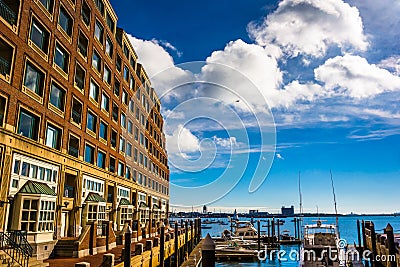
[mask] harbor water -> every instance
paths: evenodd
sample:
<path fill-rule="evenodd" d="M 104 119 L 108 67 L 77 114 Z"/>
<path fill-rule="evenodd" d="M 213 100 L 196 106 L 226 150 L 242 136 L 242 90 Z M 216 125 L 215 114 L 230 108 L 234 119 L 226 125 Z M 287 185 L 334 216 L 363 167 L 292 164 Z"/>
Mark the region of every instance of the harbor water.
<path fill-rule="evenodd" d="M 358 244 L 357 225 L 357 220 L 372 221 L 374 222 L 376 231 L 378 233 L 383 233 L 383 229 L 390 223 L 394 229 L 395 233 L 400 233 L 400 216 L 344 216 L 339 218 L 339 224 L 340 238 L 345 240 L 349 245 Z M 275 260 L 271 260 L 268 256 L 265 261 L 255 262 L 221 262 L 217 263 L 217 267 L 234 266 L 246 266 L 253 267 L 258 266 L 262 267 L 271 266 L 299 266 L 298 262 L 290 259 L 288 255 L 291 251 L 298 251 L 299 247 L 297 246 L 281 246 L 281 250 L 284 250 L 287 254 L 283 257 L 281 261 Z M 222 231 L 225 229 L 229 229 L 230 225 L 222 225 L 218 223 L 206 224 L 212 228 L 210 229 L 202 229 L 203 238 L 208 233 L 212 236 L 216 237 L 221 236 Z M 290 217 L 286 218 L 278 218 L 285 221 L 284 225 L 280 225 L 280 232 L 286 230 L 290 231 L 290 235 L 294 235 L 294 222 L 292 222 L 293 218 Z M 261 232 L 267 232 L 267 222 L 268 218 L 254 218 L 253 220 L 256 228 L 256 222 L 260 219 L 261 228 Z M 313 224 L 318 218 L 316 217 L 303 217 L 303 224 Z M 335 224 L 335 217 L 321 217 L 322 223 Z M 209 218 L 204 220 L 221 221 L 228 222 L 228 219 L 224 218 Z M 249 221 L 249 218 L 241 218 L 239 219 Z"/>

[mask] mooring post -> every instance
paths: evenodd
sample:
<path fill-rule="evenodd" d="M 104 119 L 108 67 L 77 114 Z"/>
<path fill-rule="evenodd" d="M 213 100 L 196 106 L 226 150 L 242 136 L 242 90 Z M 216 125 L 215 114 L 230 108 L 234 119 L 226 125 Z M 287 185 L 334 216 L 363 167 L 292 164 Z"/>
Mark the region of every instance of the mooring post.
<path fill-rule="evenodd" d="M 184 259 L 188 258 L 189 252 L 188 250 L 189 246 L 188 241 L 189 243 L 188 238 L 188 220 L 186 220 L 185 223 L 185 237 L 184 252 Z"/>
<path fill-rule="evenodd" d="M 258 241 L 258 251 L 262 250 L 261 249 L 261 245 L 260 232 L 260 220 L 258 220 L 257 223 L 257 227 Z"/>
<path fill-rule="evenodd" d="M 357 218 L 357 227 L 358 243 L 358 249 L 357 249 L 360 254 L 361 254 L 362 250 L 361 245 L 361 235 L 360 226 L 360 222 Z"/>
<path fill-rule="evenodd" d="M 278 219 L 277 222 L 277 240 L 279 244 L 280 238 L 280 219 Z"/>
<path fill-rule="evenodd" d="M 294 238 L 297 239 L 297 220 L 296 216 L 293 220 L 294 222 Z"/>
<path fill-rule="evenodd" d="M 199 234 L 198 239 L 198 241 L 199 243 L 202 237 L 201 223 L 202 224 L 201 218 L 199 218 L 198 229 L 198 236 Z"/>
<path fill-rule="evenodd" d="M 271 230 L 272 240 L 272 244 L 276 243 L 275 242 L 275 219 L 273 216 L 271 223 Z"/>
<path fill-rule="evenodd" d="M 158 266 L 163 267 L 164 267 L 165 248 L 165 227 L 164 223 L 161 224 L 160 235 L 160 265 Z"/>
<path fill-rule="evenodd" d="M 389 252 L 389 257 L 390 267 L 395 267 L 397 266 L 396 259 L 396 249 L 394 237 L 393 227 L 389 223 L 385 229 L 385 234 L 386 232 L 387 237 Z"/>
<path fill-rule="evenodd" d="M 175 224 L 174 239 L 174 267 L 179 267 L 179 236 L 178 223 L 176 220 Z"/>
<path fill-rule="evenodd" d="M 297 218 L 297 228 L 298 238 L 300 241 L 302 237 L 301 236 L 300 225 L 301 219 L 299 218 Z"/>
<path fill-rule="evenodd" d="M 371 266 L 375 267 L 376 266 L 375 259 L 377 254 L 376 237 L 376 236 L 374 224 L 371 220 L 370 225 L 371 237 L 372 249 L 371 262 Z"/>
<path fill-rule="evenodd" d="M 365 222 L 363 219 L 361 223 L 362 240 L 363 243 L 362 250 L 363 251 L 367 249 L 366 236 L 365 228 L 366 228 Z M 365 263 L 365 267 L 369 267 L 369 261 L 366 260 Z"/>
<path fill-rule="evenodd" d="M 188 251 L 189 255 L 192 250 L 193 250 L 194 234 L 195 230 L 194 232 L 193 221 L 192 219 L 190 222 L 190 223 L 191 241 L 190 239 L 189 253 Z"/>
<path fill-rule="evenodd" d="M 269 242 L 271 234 L 270 227 L 270 219 L 268 219 L 267 222 L 267 228 L 268 240 L 268 244 L 270 242 L 270 240 Z"/>
<path fill-rule="evenodd" d="M 215 260 L 216 262 L 215 255 L 215 244 L 210 235 L 208 233 L 206 237 L 203 241 L 202 246 L 202 267 L 215 267 Z"/>
<path fill-rule="evenodd" d="M 131 267 L 131 246 L 132 234 L 132 230 L 129 224 L 125 230 L 125 244 L 124 249 L 125 247 L 124 263 L 124 267 Z"/>

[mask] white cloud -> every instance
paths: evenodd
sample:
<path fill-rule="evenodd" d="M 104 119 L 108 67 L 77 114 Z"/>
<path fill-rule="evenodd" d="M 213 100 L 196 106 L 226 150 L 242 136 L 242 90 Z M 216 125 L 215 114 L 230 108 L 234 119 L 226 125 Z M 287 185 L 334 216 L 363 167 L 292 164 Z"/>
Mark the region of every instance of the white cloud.
<path fill-rule="evenodd" d="M 388 70 L 394 74 L 398 76 L 400 75 L 400 55 L 393 55 L 381 61 L 380 62 L 377 66 Z"/>
<path fill-rule="evenodd" d="M 366 59 L 359 56 L 345 55 L 329 59 L 325 63 L 325 64 L 315 69 L 315 79 L 324 83 L 327 90 L 335 91 L 356 98 L 365 98 L 375 96 L 384 92 L 400 90 L 400 77 L 395 76 L 388 71 L 380 68 L 373 64 L 369 64 Z"/>
<path fill-rule="evenodd" d="M 258 26 L 255 22 L 248 24 L 248 32 L 257 43 L 263 46 L 278 45 L 288 56 L 296 56 L 300 54 L 304 54 L 319 57 L 325 55 L 328 47 L 332 45 L 337 45 L 346 51 L 352 48 L 364 51 L 369 46 L 363 31 L 363 24 L 359 14 L 358 9 L 340 0 L 284 0 L 279 3 L 278 9 L 273 13 L 267 16 L 262 24 Z"/>
<path fill-rule="evenodd" d="M 200 144 L 199 140 L 190 130 L 186 128 L 182 125 L 178 125 L 178 126 L 175 130 L 172 135 L 166 135 L 167 151 L 169 151 L 169 153 L 181 153 L 185 154 L 187 153 L 198 152 L 200 149 Z"/>
<path fill-rule="evenodd" d="M 222 147 L 225 148 L 231 149 L 233 147 L 238 146 L 238 141 L 237 143 L 236 137 L 222 138 L 215 136 L 213 136 L 213 140 L 216 144 L 217 145 Z"/>

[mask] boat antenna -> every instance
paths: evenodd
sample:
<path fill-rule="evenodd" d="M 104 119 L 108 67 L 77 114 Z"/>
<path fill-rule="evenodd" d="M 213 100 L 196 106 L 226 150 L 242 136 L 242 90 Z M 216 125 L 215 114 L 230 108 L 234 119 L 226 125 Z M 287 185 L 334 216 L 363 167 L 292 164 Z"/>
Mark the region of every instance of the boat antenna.
<path fill-rule="evenodd" d="M 338 236 L 339 234 L 339 230 L 338 217 L 337 206 L 335 190 L 333 178 L 332 172 L 330 169 L 330 175 L 332 188 L 334 200 L 335 213 L 336 217 L 336 226 L 338 230 Z"/>
<path fill-rule="evenodd" d="M 301 184 L 300 172 L 299 170 L 298 181 L 298 186 L 299 192 L 300 204 L 299 202 L 300 208 L 300 214 L 304 213 L 303 212 L 302 201 Z"/>

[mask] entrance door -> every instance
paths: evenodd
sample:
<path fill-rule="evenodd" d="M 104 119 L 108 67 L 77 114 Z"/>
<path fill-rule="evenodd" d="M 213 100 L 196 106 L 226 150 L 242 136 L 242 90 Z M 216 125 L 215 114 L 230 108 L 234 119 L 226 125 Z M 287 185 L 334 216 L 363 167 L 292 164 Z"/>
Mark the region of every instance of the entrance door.
<path fill-rule="evenodd" d="M 61 217 L 61 237 L 65 237 L 67 236 L 68 226 L 68 212 L 62 212 Z"/>

